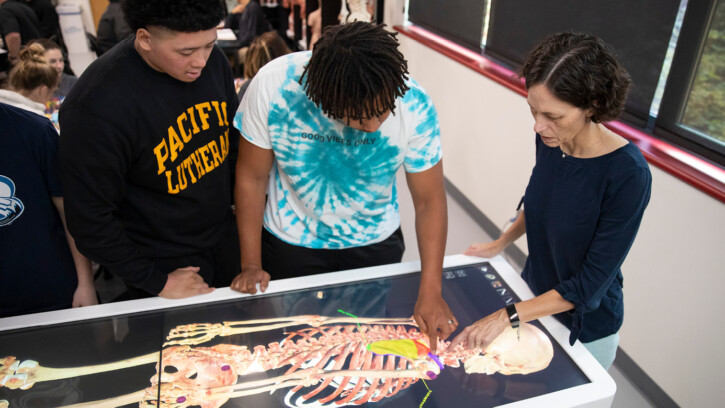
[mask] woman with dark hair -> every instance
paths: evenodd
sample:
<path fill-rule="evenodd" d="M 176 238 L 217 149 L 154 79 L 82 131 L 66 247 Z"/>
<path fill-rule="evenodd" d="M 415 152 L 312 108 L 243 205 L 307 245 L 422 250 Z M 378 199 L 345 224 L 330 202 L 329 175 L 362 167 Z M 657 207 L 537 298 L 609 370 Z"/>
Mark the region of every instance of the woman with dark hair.
<path fill-rule="evenodd" d="M 537 297 L 516 304 L 512 303 L 467 327 L 452 343 L 465 343 L 470 347 L 485 347 L 507 327 L 553 314 L 571 330 L 570 342 L 581 341 L 606 369 L 612 364 L 619 340 L 618 331 L 623 321 L 622 273 L 620 268 L 634 240 L 650 196 L 651 176 L 647 163 L 636 146 L 606 128 L 601 122 L 615 119 L 623 109 L 631 82 L 626 70 L 618 63 L 611 48 L 600 39 L 584 34 L 560 33 L 548 37 L 532 50 L 522 69 L 528 94 L 527 101 L 535 121 L 536 143 L 536 162 L 523 200 L 524 208 L 511 227 L 493 242 L 471 245 L 464 254 L 485 257 L 494 257 L 526 232 L 529 254 L 522 276 Z"/>

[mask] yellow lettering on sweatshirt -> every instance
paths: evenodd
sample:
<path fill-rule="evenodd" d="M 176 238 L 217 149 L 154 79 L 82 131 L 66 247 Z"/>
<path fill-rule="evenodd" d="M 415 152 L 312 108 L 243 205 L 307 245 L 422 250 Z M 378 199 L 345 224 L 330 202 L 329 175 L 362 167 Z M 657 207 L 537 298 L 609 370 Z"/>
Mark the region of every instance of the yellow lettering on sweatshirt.
<path fill-rule="evenodd" d="M 195 107 L 197 111 L 202 125 L 201 130 L 208 130 L 210 126 L 208 122 L 209 117 L 209 113 L 212 109 L 209 102 L 203 102 L 205 103 L 196 104 Z"/>
<path fill-rule="evenodd" d="M 170 159 L 172 163 L 176 160 L 179 152 L 184 149 L 184 144 L 181 140 L 176 132 L 173 127 L 169 127 L 169 133 L 168 131 L 169 139 L 169 143 Z"/>
<path fill-rule="evenodd" d="M 163 139 L 154 149 L 153 151 L 157 159 L 158 169 L 158 175 L 162 174 L 165 170 L 164 162 L 168 159 L 168 153 L 169 155 L 166 139 Z"/>
<path fill-rule="evenodd" d="M 221 102 L 221 109 L 223 114 L 224 124 L 225 126 L 229 126 L 229 124 L 227 118 L 227 103 L 225 102 Z"/>
<path fill-rule="evenodd" d="M 220 127 L 224 125 L 224 123 L 220 109 L 219 102 L 217 101 L 212 101 L 211 103 L 215 110 L 217 115 L 218 120 L 218 124 Z"/>
<path fill-rule="evenodd" d="M 166 171 L 165 174 L 167 179 L 168 191 L 169 194 L 178 194 L 179 192 L 178 184 L 176 184 L 172 186 L 172 180 L 171 182 L 172 175 L 172 171 Z"/>
<path fill-rule="evenodd" d="M 177 119 L 177 124 L 179 129 L 179 133 L 180 133 L 184 142 L 187 143 L 191 140 L 192 134 L 191 129 L 187 129 L 183 123 L 187 121 L 187 117 L 186 113 L 182 113 Z"/>
<path fill-rule="evenodd" d="M 192 132 L 194 135 L 198 133 L 199 133 L 200 130 L 196 122 L 196 119 L 194 113 L 194 107 L 191 107 L 187 109 L 188 116 L 192 126 Z"/>
<path fill-rule="evenodd" d="M 220 136 L 220 145 L 222 158 L 226 158 L 228 154 L 228 142 L 229 132 L 228 128 L 225 132 L 225 134 Z"/>
<path fill-rule="evenodd" d="M 215 140 L 213 140 L 207 145 L 209 148 L 210 152 L 211 152 L 214 163 L 214 167 L 217 167 L 221 165 L 223 161 L 223 159 L 220 153 L 219 148 Z"/>
<path fill-rule="evenodd" d="M 177 194 L 195 183 L 218 167 L 222 165 L 229 153 L 229 127 L 226 108 L 226 102 L 216 101 L 210 101 L 195 104 L 180 113 L 173 124 L 168 127 L 167 134 L 152 150 L 157 163 L 157 174 L 165 176 L 169 194 Z M 227 126 L 223 133 L 218 138 L 211 138 L 205 134 L 201 135 L 205 144 L 197 148 L 192 153 L 182 154 L 185 148 L 197 134 L 210 129 L 212 125 L 217 126 L 222 127 Z"/>

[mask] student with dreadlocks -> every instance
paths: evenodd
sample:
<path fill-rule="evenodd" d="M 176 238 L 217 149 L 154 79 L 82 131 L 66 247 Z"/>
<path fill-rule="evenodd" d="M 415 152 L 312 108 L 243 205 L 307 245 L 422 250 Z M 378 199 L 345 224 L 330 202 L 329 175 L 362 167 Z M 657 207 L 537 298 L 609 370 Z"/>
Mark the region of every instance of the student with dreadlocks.
<path fill-rule="evenodd" d="M 264 292 L 271 277 L 277 279 L 400 262 L 404 250 L 395 183 L 397 169 L 404 166 L 416 211 L 416 227 L 422 265 L 421 284 L 414 315 L 421 329 L 429 334 L 434 350 L 436 337 L 446 338 L 456 327 L 456 320 L 441 295 L 441 276 L 447 229 L 447 212 L 442 170 L 439 128 L 436 112 L 429 97 L 417 83 L 408 77 L 407 63 L 399 51 L 395 34 L 370 23 L 356 22 L 327 29 L 311 52 L 300 52 L 281 57 L 264 66 L 253 79 L 233 121 L 242 134 L 238 159 L 235 198 L 241 248 L 242 272 L 232 283 L 232 289 L 255 294 L 257 283 Z"/>

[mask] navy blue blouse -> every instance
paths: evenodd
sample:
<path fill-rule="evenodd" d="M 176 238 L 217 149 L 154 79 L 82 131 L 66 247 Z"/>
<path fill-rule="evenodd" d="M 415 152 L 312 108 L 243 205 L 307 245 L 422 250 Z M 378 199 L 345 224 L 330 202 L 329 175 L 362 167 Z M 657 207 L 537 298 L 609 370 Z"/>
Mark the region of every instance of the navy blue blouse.
<path fill-rule="evenodd" d="M 646 161 L 637 147 L 630 143 L 608 154 L 599 157 L 584 159 L 564 155 L 560 149 L 547 147 L 536 134 L 536 162 L 524 197 L 526 231 L 529 253 L 522 275 L 534 293 L 539 295 L 553 289 L 575 305 L 575 309 L 555 316 L 571 330 L 570 341 L 572 345 L 578 337 L 583 342 L 590 342 L 616 333 L 623 323 L 623 277 L 620 268 L 635 238 L 645 209 L 649 201 L 651 188 L 651 174 Z"/>

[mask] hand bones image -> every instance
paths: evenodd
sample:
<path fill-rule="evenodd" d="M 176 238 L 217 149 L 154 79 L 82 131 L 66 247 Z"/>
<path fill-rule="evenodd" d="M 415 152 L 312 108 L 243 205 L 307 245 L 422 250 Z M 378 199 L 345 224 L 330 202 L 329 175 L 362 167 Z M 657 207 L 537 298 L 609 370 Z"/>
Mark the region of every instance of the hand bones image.
<path fill-rule="evenodd" d="M 484 349 L 467 349 L 460 344 L 451 350 L 449 342 L 439 341 L 437 356 L 430 353 L 427 336 L 421 333 L 412 318 L 356 318 L 309 315 L 211 324 L 205 323 L 182 325 L 171 330 L 164 345 L 160 368 L 158 352 L 107 364 L 69 368 L 47 368 L 32 360 L 19 361 L 13 356 L 0 358 L 0 387 L 27 390 L 36 383 L 101 373 L 141 365 L 156 363 L 156 373 L 151 379 L 151 387 L 130 394 L 65 407 L 116 407 L 137 402 L 141 408 L 155 407 L 182 408 L 190 407 L 217 408 L 234 398 L 286 389 L 285 404 L 290 407 L 315 407 L 355 405 L 378 402 L 408 388 L 420 380 L 434 380 L 445 367 L 464 367 L 466 374 L 526 374 L 546 369 L 553 357 L 553 347 L 550 340 L 541 330 L 530 324 L 521 324 L 520 339 L 510 327 Z M 252 347 L 230 344 L 219 344 L 209 347 L 199 346 L 215 338 L 285 328 L 292 326 L 310 326 L 286 334 L 282 341 Z M 288 367 L 283 375 L 259 380 L 245 381 L 243 376 Z M 7 407 L 8 403 L 0 400 L 0 407 Z"/>

